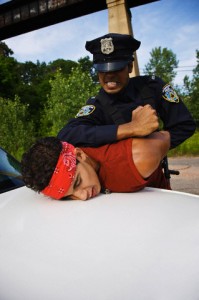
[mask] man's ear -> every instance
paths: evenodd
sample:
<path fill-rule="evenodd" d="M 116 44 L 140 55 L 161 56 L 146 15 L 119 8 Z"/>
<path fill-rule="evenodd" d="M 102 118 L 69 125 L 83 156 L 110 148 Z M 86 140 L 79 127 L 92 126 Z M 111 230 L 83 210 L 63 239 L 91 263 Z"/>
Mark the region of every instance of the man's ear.
<path fill-rule="evenodd" d="M 77 147 L 78 148 L 75 148 L 76 159 L 80 162 L 82 162 L 86 160 L 87 156 L 85 152 L 81 149 Z"/>
<path fill-rule="evenodd" d="M 128 72 L 131 73 L 133 68 L 133 62 L 130 62 L 128 65 Z"/>

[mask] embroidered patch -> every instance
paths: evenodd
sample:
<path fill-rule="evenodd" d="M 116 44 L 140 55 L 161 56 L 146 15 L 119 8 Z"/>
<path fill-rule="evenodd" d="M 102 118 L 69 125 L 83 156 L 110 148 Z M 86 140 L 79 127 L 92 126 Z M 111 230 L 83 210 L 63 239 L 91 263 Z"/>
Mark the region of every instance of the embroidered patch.
<path fill-rule="evenodd" d="M 114 50 L 114 46 L 112 40 L 112 38 L 104 38 L 106 39 L 102 39 L 100 40 L 101 44 L 101 52 L 104 54 L 109 54 L 113 52 Z"/>
<path fill-rule="evenodd" d="M 162 95 L 164 99 L 170 102 L 180 103 L 179 102 L 179 98 L 177 94 L 170 84 L 168 84 L 164 86 L 163 89 L 163 95 Z"/>
<path fill-rule="evenodd" d="M 95 106 L 93 105 L 85 105 L 87 106 L 83 106 L 80 110 L 75 117 L 78 118 L 78 117 L 87 116 L 91 114 L 95 110 Z"/>

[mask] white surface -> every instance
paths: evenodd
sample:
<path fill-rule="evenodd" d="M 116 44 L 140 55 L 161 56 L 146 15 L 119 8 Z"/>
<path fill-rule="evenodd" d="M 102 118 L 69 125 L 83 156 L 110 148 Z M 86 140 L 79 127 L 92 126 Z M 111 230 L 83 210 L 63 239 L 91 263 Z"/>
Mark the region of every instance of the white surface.
<path fill-rule="evenodd" d="M 148 188 L 138 193 L 101 195 L 94 199 L 85 202 L 79 201 L 67 201 L 63 202 L 47 199 L 24 187 L 0 195 L 0 300 L 133 300 L 199 300 L 199 196 L 194 195 Z"/>

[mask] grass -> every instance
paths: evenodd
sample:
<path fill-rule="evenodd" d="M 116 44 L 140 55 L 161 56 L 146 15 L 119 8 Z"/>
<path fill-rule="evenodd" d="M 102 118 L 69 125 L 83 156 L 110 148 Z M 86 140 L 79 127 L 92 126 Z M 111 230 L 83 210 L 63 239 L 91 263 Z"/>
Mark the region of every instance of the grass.
<path fill-rule="evenodd" d="M 188 139 L 180 145 L 174 149 L 170 150 L 168 155 L 169 157 L 180 156 L 199 156 L 199 130 L 197 129 L 193 136 Z"/>

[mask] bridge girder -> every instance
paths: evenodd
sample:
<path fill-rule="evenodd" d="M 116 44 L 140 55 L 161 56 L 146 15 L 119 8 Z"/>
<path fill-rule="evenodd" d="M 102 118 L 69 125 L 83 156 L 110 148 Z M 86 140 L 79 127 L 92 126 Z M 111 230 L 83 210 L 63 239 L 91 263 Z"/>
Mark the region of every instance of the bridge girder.
<path fill-rule="evenodd" d="M 12 37 L 35 30 L 61 22 L 73 19 L 96 12 L 101 11 L 107 8 L 106 0 L 13 0 L 0 5 L 0 40 L 3 40 Z M 126 0 L 129 9 L 130 8 L 146 4 L 152 2 L 159 0 Z"/>

